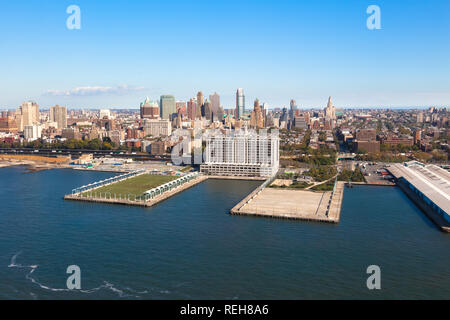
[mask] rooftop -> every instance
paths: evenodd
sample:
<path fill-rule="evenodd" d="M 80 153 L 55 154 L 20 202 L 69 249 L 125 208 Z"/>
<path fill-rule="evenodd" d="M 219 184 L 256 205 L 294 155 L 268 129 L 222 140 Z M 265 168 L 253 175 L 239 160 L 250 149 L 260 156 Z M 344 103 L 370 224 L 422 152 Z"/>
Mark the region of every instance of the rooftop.
<path fill-rule="evenodd" d="M 419 190 L 450 216 L 450 173 L 447 171 L 435 165 L 423 165 L 416 163 L 411 163 L 407 166 L 396 164 L 392 165 L 389 170 L 397 179 L 402 177 Z"/>

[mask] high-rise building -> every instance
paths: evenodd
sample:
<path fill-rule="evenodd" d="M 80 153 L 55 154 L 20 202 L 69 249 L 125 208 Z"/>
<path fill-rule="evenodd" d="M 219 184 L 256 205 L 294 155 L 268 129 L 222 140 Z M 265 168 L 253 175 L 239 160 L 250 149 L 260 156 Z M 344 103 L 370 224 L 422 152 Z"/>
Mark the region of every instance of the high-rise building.
<path fill-rule="evenodd" d="M 187 104 L 187 115 L 188 119 L 193 120 L 195 120 L 196 111 L 196 107 L 197 103 L 195 98 L 191 98 Z"/>
<path fill-rule="evenodd" d="M 209 96 L 211 105 L 211 110 L 214 120 L 221 120 L 223 116 L 223 112 L 221 112 L 220 99 L 220 95 L 215 92 L 214 94 Z"/>
<path fill-rule="evenodd" d="M 58 129 L 63 129 L 67 127 L 67 111 L 66 107 L 56 105 L 50 107 L 50 122 L 56 122 L 57 124 Z"/>
<path fill-rule="evenodd" d="M 242 118 L 244 116 L 245 110 L 245 97 L 244 92 L 242 88 L 238 88 L 236 94 L 236 116 L 235 114 L 236 119 Z"/>
<path fill-rule="evenodd" d="M 424 121 L 424 116 L 423 112 L 419 112 L 417 115 L 417 123 L 423 123 Z"/>
<path fill-rule="evenodd" d="M 141 119 L 158 119 L 160 115 L 160 112 L 158 103 L 154 101 L 149 101 L 151 100 L 147 97 L 145 101 L 140 104 L 140 113 Z"/>
<path fill-rule="evenodd" d="M 328 119 L 335 120 L 336 118 L 335 108 L 332 102 L 332 97 L 330 96 L 328 100 L 327 106 L 325 110 L 325 117 Z"/>
<path fill-rule="evenodd" d="M 203 105 L 202 114 L 203 118 L 204 116 L 207 120 L 211 120 L 212 119 L 212 115 L 211 104 L 207 99 Z"/>
<path fill-rule="evenodd" d="M 296 101 L 293 98 L 290 102 L 290 106 L 289 117 L 292 119 L 294 119 L 296 115 L 297 105 Z"/>
<path fill-rule="evenodd" d="M 162 119 L 171 119 L 172 115 L 177 112 L 176 111 L 176 104 L 175 97 L 172 95 L 162 95 L 160 99 L 160 115 Z"/>
<path fill-rule="evenodd" d="M 23 102 L 16 112 L 16 121 L 19 131 L 23 131 L 25 126 L 28 126 L 39 123 L 40 117 L 39 111 L 39 107 L 36 102 L 32 102 L 28 101 L 30 102 Z"/>
<path fill-rule="evenodd" d="M 263 115 L 259 100 L 257 98 L 254 103 L 254 109 L 251 114 L 251 118 L 250 125 L 255 128 L 263 128 L 264 126 Z"/>
<path fill-rule="evenodd" d="M 208 175 L 229 176 L 247 176 L 251 177 L 266 176 L 271 176 L 277 173 L 279 168 L 279 138 L 277 134 L 273 133 L 263 135 L 252 132 L 237 132 L 224 135 L 219 131 L 206 136 L 205 162 L 201 167 L 201 172 Z"/>
<path fill-rule="evenodd" d="M 197 103 L 195 117 L 197 119 L 201 119 L 202 117 L 202 109 L 204 108 L 203 104 L 204 104 L 203 94 L 200 90 L 197 94 Z"/>
<path fill-rule="evenodd" d="M 180 114 L 184 117 L 188 116 L 187 115 L 186 102 L 184 101 L 177 101 L 176 104 L 176 112 L 179 116 Z"/>

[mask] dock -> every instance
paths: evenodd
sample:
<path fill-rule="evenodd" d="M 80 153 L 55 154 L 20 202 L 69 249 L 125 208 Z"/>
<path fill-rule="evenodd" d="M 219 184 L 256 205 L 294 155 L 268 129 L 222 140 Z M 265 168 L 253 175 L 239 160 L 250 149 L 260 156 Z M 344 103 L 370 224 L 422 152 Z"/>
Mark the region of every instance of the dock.
<path fill-rule="evenodd" d="M 199 177 L 168 191 L 158 195 L 153 198 L 149 199 L 138 199 L 135 197 L 126 199 L 114 197 L 107 198 L 103 198 L 92 196 L 81 196 L 81 193 L 76 194 L 72 194 L 64 196 L 64 199 L 67 200 L 89 202 L 122 205 L 134 206 L 147 207 L 151 207 L 172 197 L 194 186 L 203 182 L 209 178 L 203 176 L 199 176 Z"/>
<path fill-rule="evenodd" d="M 340 220 L 340 215 L 344 190 L 344 182 L 337 182 L 333 192 L 318 192 L 301 190 L 268 188 L 261 186 L 252 192 L 231 210 L 231 215 L 237 215 L 256 216 L 281 219 L 300 220 L 322 222 L 337 224 Z"/>
<path fill-rule="evenodd" d="M 387 169 L 395 179 L 397 184 L 402 190 L 422 211 L 441 231 L 450 233 L 450 173 L 447 171 L 435 165 L 426 165 L 415 161 L 403 164 L 395 164 Z"/>

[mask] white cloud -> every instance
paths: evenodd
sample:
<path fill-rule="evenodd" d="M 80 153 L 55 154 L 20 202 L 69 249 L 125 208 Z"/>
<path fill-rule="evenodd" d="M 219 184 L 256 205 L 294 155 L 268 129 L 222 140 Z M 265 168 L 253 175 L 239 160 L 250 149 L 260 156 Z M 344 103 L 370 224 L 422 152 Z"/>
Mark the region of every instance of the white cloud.
<path fill-rule="evenodd" d="M 49 90 L 43 95 L 50 96 L 65 96 L 69 97 L 74 96 L 87 96 L 110 95 L 121 95 L 146 89 L 143 87 L 132 87 L 125 85 L 120 85 L 118 86 L 111 87 L 93 86 L 77 87 L 73 89 L 64 91 L 62 90 Z"/>

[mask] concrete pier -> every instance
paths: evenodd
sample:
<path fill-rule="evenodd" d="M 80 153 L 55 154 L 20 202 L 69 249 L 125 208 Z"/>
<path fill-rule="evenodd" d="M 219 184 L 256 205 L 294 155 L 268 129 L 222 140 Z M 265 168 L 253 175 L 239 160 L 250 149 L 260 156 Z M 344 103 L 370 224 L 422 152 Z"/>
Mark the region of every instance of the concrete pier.
<path fill-rule="evenodd" d="M 403 164 L 395 164 L 390 166 L 388 170 L 395 179 L 398 185 L 403 191 L 430 219 L 434 223 L 444 232 L 450 232 L 450 172 L 434 165 L 428 165 L 414 161 Z"/>
<path fill-rule="evenodd" d="M 273 218 L 302 220 L 335 223 L 339 223 L 344 189 L 344 183 L 338 183 L 334 192 L 316 192 L 300 190 L 292 190 L 269 188 L 257 189 L 240 202 L 231 210 L 231 214 L 236 215 L 242 215 L 268 217 Z"/>
<path fill-rule="evenodd" d="M 178 187 L 159 195 L 154 198 L 150 200 L 144 200 L 122 199 L 106 198 L 86 197 L 82 197 L 78 194 L 72 195 L 66 195 L 63 199 L 68 200 L 79 201 L 101 203 L 126 205 L 146 207 L 151 207 L 171 197 L 192 187 L 208 179 L 208 177 L 200 176 L 195 179 L 188 182 Z"/>

